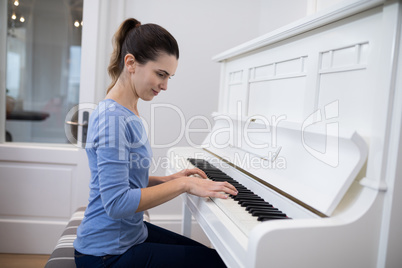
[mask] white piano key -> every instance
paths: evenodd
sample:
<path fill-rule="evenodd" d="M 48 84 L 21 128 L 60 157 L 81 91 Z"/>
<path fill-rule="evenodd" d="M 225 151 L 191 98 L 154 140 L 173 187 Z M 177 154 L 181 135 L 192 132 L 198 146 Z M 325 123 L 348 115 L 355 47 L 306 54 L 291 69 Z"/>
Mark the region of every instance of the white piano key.
<path fill-rule="evenodd" d="M 240 230 L 247 236 L 252 229 L 256 226 L 262 222 L 257 221 L 257 217 L 252 216 L 245 208 L 240 206 L 237 201 L 233 200 L 232 198 L 228 197 L 227 199 L 215 198 L 210 198 L 223 212 L 227 216 L 231 219 Z M 189 162 L 184 168 L 197 168 Z M 197 176 L 199 175 L 194 175 Z"/>
<path fill-rule="evenodd" d="M 252 216 L 245 208 L 240 206 L 236 201 L 229 197 L 228 199 L 211 198 L 214 202 L 241 230 L 247 236 L 251 230 L 260 223 L 257 219 L 257 217 Z"/>

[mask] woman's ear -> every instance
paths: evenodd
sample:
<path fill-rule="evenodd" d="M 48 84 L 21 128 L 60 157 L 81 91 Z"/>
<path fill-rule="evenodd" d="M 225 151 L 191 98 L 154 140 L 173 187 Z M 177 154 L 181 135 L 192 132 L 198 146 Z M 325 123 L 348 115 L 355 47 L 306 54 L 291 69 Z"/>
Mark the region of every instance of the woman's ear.
<path fill-rule="evenodd" d="M 130 73 L 134 73 L 135 71 L 136 62 L 135 61 L 135 57 L 131 54 L 127 54 L 124 58 L 124 60 L 125 66 Z"/>

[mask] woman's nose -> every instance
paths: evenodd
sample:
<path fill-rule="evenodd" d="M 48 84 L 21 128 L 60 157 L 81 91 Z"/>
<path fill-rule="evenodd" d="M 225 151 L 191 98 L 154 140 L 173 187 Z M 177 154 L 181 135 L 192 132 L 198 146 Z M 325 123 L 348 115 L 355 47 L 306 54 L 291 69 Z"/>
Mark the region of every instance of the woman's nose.
<path fill-rule="evenodd" d="M 167 87 L 168 83 L 167 79 L 162 83 L 160 85 L 160 89 L 163 90 L 167 90 Z"/>

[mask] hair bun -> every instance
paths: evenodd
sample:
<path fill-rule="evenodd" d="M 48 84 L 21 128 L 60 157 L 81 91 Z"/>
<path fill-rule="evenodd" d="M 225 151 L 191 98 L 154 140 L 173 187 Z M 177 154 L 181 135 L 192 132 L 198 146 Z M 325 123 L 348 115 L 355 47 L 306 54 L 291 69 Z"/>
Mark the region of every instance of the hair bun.
<path fill-rule="evenodd" d="M 137 28 L 141 26 L 141 22 L 133 18 L 128 19 L 126 21 L 130 24 L 132 28 Z"/>

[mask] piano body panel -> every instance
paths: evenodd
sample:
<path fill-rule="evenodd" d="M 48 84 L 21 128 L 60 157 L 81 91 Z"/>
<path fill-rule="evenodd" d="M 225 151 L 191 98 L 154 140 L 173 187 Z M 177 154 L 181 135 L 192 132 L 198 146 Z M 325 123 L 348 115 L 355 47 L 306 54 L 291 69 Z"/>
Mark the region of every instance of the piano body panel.
<path fill-rule="evenodd" d="M 384 194 L 372 189 L 364 188 L 364 192 L 345 214 L 327 218 L 317 219 L 299 219 L 287 221 L 264 223 L 254 229 L 249 238 L 248 256 L 246 260 L 246 267 L 267 267 L 267 261 L 270 267 L 335 267 L 377 267 L 377 262 L 379 247 L 380 229 L 382 221 L 378 214 L 382 209 Z"/>
<path fill-rule="evenodd" d="M 242 233 L 238 231 L 238 229 L 229 218 L 227 218 L 211 200 L 190 195 L 184 193 L 183 198 L 184 204 L 188 207 L 196 221 L 199 223 L 202 229 L 211 242 L 213 246 L 217 251 L 228 267 L 242 267 L 241 264 L 245 263 L 246 257 L 246 250 L 248 242 L 248 238 Z"/>

